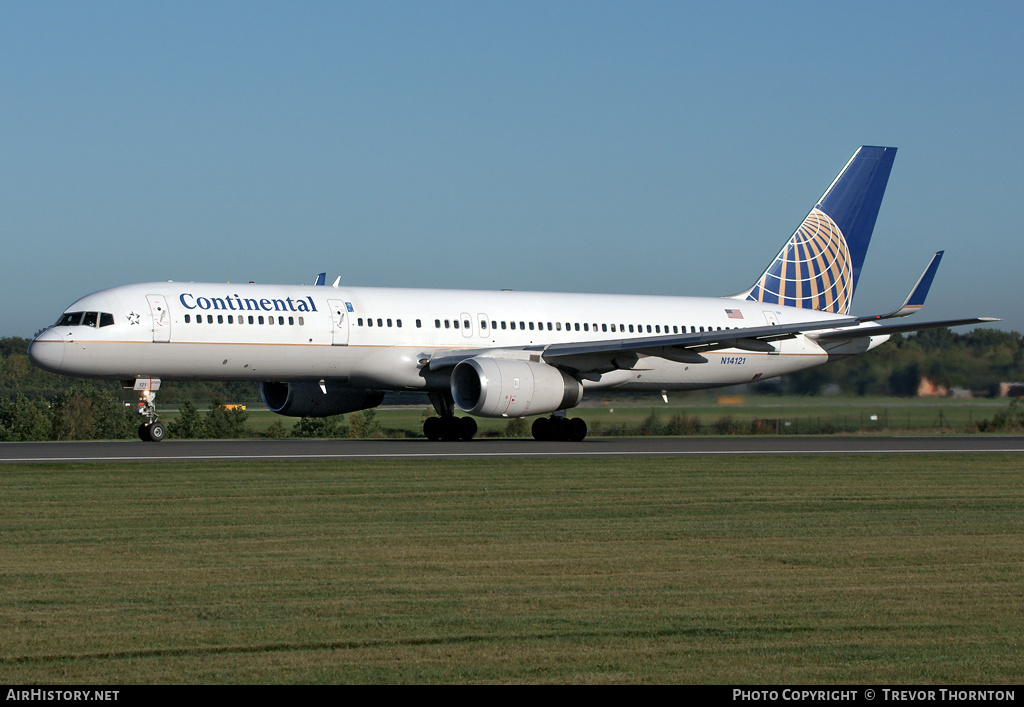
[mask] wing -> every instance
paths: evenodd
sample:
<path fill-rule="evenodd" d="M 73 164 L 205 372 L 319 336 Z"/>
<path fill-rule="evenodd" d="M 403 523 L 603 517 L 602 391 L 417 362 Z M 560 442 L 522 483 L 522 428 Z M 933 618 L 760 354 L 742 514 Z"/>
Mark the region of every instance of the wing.
<path fill-rule="evenodd" d="M 583 378 L 623 368 L 634 368 L 642 356 L 653 356 L 686 363 L 706 363 L 702 353 L 723 349 L 733 348 L 742 350 L 767 352 L 776 350 L 772 342 L 793 338 L 803 333 L 859 325 L 859 320 L 850 316 L 825 320 L 758 327 L 745 327 L 694 333 L 523 346 L 440 350 L 433 353 L 429 359 L 429 369 L 436 370 L 454 366 L 464 360 L 478 356 L 522 359 L 535 358 L 551 365 L 577 372 Z"/>
<path fill-rule="evenodd" d="M 647 357 L 655 357 L 681 363 L 700 364 L 708 361 L 704 353 L 725 349 L 735 349 L 754 352 L 771 352 L 777 350 L 773 343 L 803 335 L 817 342 L 841 341 L 935 328 L 987 323 L 1001 320 L 984 317 L 905 324 L 879 324 L 883 320 L 908 316 L 922 308 L 944 252 L 939 251 L 933 257 L 901 307 L 887 314 L 864 317 L 840 317 L 818 320 L 809 320 L 790 324 L 732 328 L 712 331 L 645 337 L 510 347 L 440 350 L 429 356 L 429 369 L 436 370 L 452 367 L 464 360 L 478 356 L 497 358 L 534 359 L 570 372 L 582 379 L 596 380 L 600 375 L 614 370 L 643 368 L 640 359 Z"/>
<path fill-rule="evenodd" d="M 511 347 L 439 350 L 432 353 L 429 359 L 429 369 L 436 370 L 453 367 L 464 360 L 478 356 L 495 358 L 534 359 L 573 373 L 586 380 L 614 370 L 636 368 L 643 357 L 656 357 L 683 363 L 702 364 L 709 360 L 701 354 L 724 349 L 734 349 L 757 352 L 770 352 L 776 350 L 774 343 L 804 334 L 816 341 L 843 340 L 935 328 L 995 322 L 999 319 L 985 317 L 892 325 L 879 325 L 876 318 L 843 318 L 756 327 L 745 327 L 685 334 Z"/>

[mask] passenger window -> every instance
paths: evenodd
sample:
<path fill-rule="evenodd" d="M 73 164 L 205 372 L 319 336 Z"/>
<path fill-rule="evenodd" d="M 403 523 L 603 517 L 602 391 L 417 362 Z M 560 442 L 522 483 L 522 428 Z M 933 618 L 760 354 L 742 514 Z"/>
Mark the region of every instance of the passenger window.
<path fill-rule="evenodd" d="M 300 316 L 298 319 L 298 322 L 299 326 L 305 325 L 304 324 L 304 317 Z"/>
<path fill-rule="evenodd" d="M 460 324 L 459 320 L 455 320 L 454 323 L 454 327 L 455 329 L 459 329 L 460 328 Z"/>
<path fill-rule="evenodd" d="M 531 321 L 529 324 L 529 330 L 534 330 L 534 322 Z"/>
<path fill-rule="evenodd" d="M 262 315 L 260 316 L 258 316 L 258 322 L 261 326 L 262 325 L 265 323 L 264 318 Z"/>
<path fill-rule="evenodd" d="M 561 332 L 562 328 L 561 322 L 556 322 L 556 330 Z M 549 330 L 550 328 L 550 323 L 549 325 Z"/>
<path fill-rule="evenodd" d="M 233 315 L 228 315 L 227 320 L 227 321 L 229 324 L 233 324 L 234 322 Z"/>
<path fill-rule="evenodd" d="M 383 325 L 382 320 L 383 319 L 379 318 L 377 320 L 377 325 L 378 327 L 382 327 Z"/>
<path fill-rule="evenodd" d="M 191 323 L 191 319 L 189 314 L 185 314 L 184 317 L 184 322 L 187 323 Z"/>
<path fill-rule="evenodd" d="M 208 324 L 212 324 L 213 322 L 213 315 L 207 315 L 207 322 Z"/>
<path fill-rule="evenodd" d="M 223 324 L 224 322 L 224 320 L 223 315 L 217 315 L 217 320 L 218 324 Z"/>
<path fill-rule="evenodd" d="M 291 326 L 295 325 L 294 324 L 294 317 L 290 316 L 288 318 L 288 324 Z M 229 319 L 230 321 L 230 317 L 229 315 Z"/>

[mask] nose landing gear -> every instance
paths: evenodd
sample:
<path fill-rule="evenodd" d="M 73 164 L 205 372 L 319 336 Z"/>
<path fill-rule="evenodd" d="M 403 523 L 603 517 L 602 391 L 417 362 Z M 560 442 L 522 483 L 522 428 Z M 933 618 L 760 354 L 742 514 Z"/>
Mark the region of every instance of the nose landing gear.
<path fill-rule="evenodd" d="M 156 392 L 160 386 L 160 379 L 137 379 L 126 386 L 140 392 L 139 404 L 136 412 L 147 420 L 138 427 L 138 434 L 140 439 L 145 442 L 161 442 L 166 436 L 166 429 L 163 424 L 158 421 L 159 416 L 156 410 L 155 403 Z"/>

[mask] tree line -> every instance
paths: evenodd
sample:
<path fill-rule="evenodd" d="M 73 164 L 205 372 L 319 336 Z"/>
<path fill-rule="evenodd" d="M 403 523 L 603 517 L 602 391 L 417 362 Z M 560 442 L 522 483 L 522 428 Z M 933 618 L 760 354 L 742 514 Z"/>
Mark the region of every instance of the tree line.
<path fill-rule="evenodd" d="M 757 387 L 757 392 L 783 392 L 791 394 L 817 395 L 830 387 L 846 394 L 907 397 L 916 395 L 921 378 L 948 389 L 962 388 L 977 396 L 993 397 L 998 396 L 1001 382 L 1024 381 L 1024 340 L 1019 333 L 980 327 L 962 334 L 956 333 L 947 328 L 925 330 L 910 336 L 895 335 L 886 343 L 870 352 L 785 376 L 776 382 L 768 381 Z"/>

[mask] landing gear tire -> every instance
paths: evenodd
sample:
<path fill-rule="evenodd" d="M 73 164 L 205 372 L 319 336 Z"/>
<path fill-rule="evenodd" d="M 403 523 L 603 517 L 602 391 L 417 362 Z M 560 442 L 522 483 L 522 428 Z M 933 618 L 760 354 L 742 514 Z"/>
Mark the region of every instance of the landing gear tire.
<path fill-rule="evenodd" d="M 143 441 L 148 442 L 161 442 L 166 436 L 166 430 L 164 426 L 158 422 L 140 425 L 138 429 L 139 438 Z"/>
<path fill-rule="evenodd" d="M 535 440 L 542 441 L 570 441 L 579 442 L 586 438 L 587 430 L 586 422 L 580 418 L 551 417 L 547 418 L 537 418 L 532 425 L 532 434 Z"/>
<path fill-rule="evenodd" d="M 585 420 L 578 418 L 573 418 L 568 421 L 568 432 L 567 441 L 578 442 L 585 440 L 588 430 Z"/>
<path fill-rule="evenodd" d="M 423 432 L 427 439 L 431 441 L 438 441 L 442 439 L 442 427 L 441 418 L 435 417 L 428 417 L 423 424 Z"/>
<path fill-rule="evenodd" d="M 461 440 L 468 441 L 473 438 L 478 429 L 476 421 L 470 417 L 460 418 L 452 417 L 431 417 L 424 421 L 423 432 L 427 439 L 433 441 L 456 441 Z"/>
<path fill-rule="evenodd" d="M 458 420 L 458 438 L 466 442 L 474 438 L 478 428 L 476 421 L 470 417 L 465 417 Z"/>

